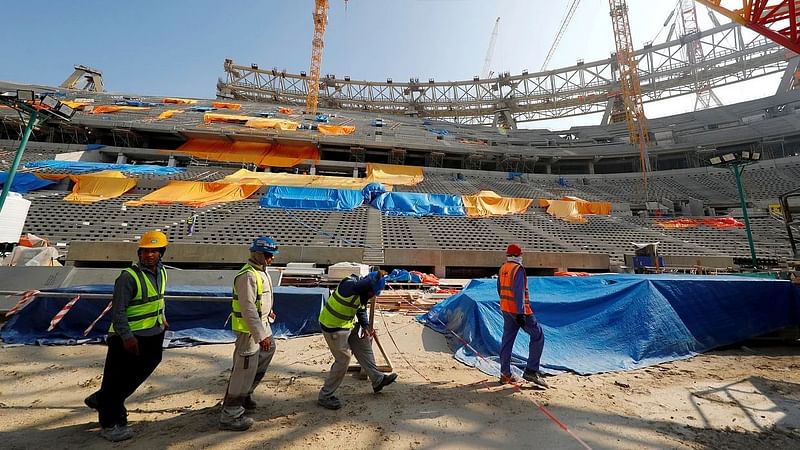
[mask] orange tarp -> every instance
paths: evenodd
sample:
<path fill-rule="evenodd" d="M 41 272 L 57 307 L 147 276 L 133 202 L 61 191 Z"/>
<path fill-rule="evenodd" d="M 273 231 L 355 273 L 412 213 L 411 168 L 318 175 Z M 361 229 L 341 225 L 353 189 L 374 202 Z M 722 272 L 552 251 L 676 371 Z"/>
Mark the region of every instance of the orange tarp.
<path fill-rule="evenodd" d="M 571 223 L 588 223 L 587 219 L 578 211 L 577 202 L 573 201 L 555 200 L 550 200 L 540 199 L 539 205 L 547 204 L 547 213 Z"/>
<path fill-rule="evenodd" d="M 584 214 L 610 215 L 612 207 L 611 202 L 590 202 L 577 197 L 566 196 L 561 199 L 567 201 L 575 201 L 578 209 L 579 213 Z"/>
<path fill-rule="evenodd" d="M 57 182 L 59 182 L 65 178 L 69 177 L 69 175 L 65 174 L 44 173 L 42 172 L 34 172 L 35 175 L 40 178 Z"/>
<path fill-rule="evenodd" d="M 319 147 L 309 143 L 293 144 L 287 144 L 248 142 L 236 141 L 232 143 L 224 141 L 207 139 L 193 139 L 188 141 L 176 150 L 177 153 L 188 154 L 197 158 L 224 162 L 239 163 L 248 163 L 255 164 L 260 167 L 292 167 L 307 160 L 319 161 L 320 157 Z"/>
<path fill-rule="evenodd" d="M 249 118 L 245 124 L 246 127 L 260 129 L 274 129 L 288 131 L 296 131 L 300 123 L 283 119 L 261 118 Z"/>
<path fill-rule="evenodd" d="M 215 108 L 224 109 L 238 110 L 241 108 L 241 104 L 225 102 L 212 102 L 211 106 Z"/>
<path fill-rule="evenodd" d="M 137 201 L 129 201 L 124 204 L 128 206 L 161 205 L 180 203 L 196 207 L 201 207 L 213 204 L 244 200 L 254 194 L 262 186 L 245 184 L 233 184 L 214 182 L 172 181 L 169 184 L 143 197 Z"/>
<path fill-rule="evenodd" d="M 243 124 L 250 120 L 256 118 L 242 115 L 229 114 L 215 113 L 204 113 L 204 123 L 221 122 L 234 123 Z"/>
<path fill-rule="evenodd" d="M 482 191 L 474 195 L 463 195 L 462 199 L 467 215 L 473 217 L 483 217 L 523 213 L 529 208 L 533 201 L 532 199 L 502 197 L 492 191 Z"/>
<path fill-rule="evenodd" d="M 77 203 L 92 203 L 118 197 L 134 188 L 138 181 L 134 178 L 128 178 L 118 171 L 102 171 L 87 175 L 83 175 L 69 176 L 74 183 L 72 192 L 65 197 L 64 200 Z"/>
<path fill-rule="evenodd" d="M 123 106 L 115 105 L 100 105 L 93 108 L 91 112 L 94 114 L 111 113 L 122 111 L 146 111 L 150 109 L 149 107 Z"/>
<path fill-rule="evenodd" d="M 367 178 L 369 181 L 393 185 L 403 185 L 412 186 L 420 183 L 424 180 L 423 172 L 421 167 L 385 164 L 367 163 Z"/>
<path fill-rule="evenodd" d="M 179 98 L 164 98 L 161 103 L 180 104 L 184 104 L 193 105 L 198 103 L 198 101 L 196 100 L 187 99 Z"/>
<path fill-rule="evenodd" d="M 701 219 L 691 218 L 683 218 L 656 222 L 656 225 L 666 228 L 678 229 L 683 228 L 693 228 L 704 225 L 716 228 L 741 228 L 745 227 L 745 224 L 738 220 L 731 217 L 719 217 L 715 218 L 705 218 Z"/>
<path fill-rule="evenodd" d="M 355 132 L 355 126 L 347 126 L 331 125 L 319 124 L 318 129 L 321 134 L 328 135 L 349 135 Z"/>
<path fill-rule="evenodd" d="M 284 107 L 280 107 L 279 109 L 278 107 L 278 112 L 283 114 L 287 114 L 288 115 L 293 113 L 293 109 Z"/>
<path fill-rule="evenodd" d="M 294 186 L 320 188 L 342 189 L 361 190 L 369 181 L 364 178 L 359 178 L 313 175 L 261 172 L 253 172 L 245 169 L 241 169 L 236 172 L 224 178 L 221 182 L 234 183 L 257 184 L 272 186 Z M 391 186 L 386 186 L 387 190 L 391 190 Z"/>
<path fill-rule="evenodd" d="M 78 110 L 83 110 L 86 106 L 90 104 L 91 103 L 86 102 L 82 102 L 66 100 L 62 100 L 61 103 L 66 105 L 73 109 Z"/>
<path fill-rule="evenodd" d="M 186 111 L 184 110 L 171 109 L 163 112 L 158 116 L 157 120 L 162 120 L 171 118 L 176 114 L 184 113 Z"/>

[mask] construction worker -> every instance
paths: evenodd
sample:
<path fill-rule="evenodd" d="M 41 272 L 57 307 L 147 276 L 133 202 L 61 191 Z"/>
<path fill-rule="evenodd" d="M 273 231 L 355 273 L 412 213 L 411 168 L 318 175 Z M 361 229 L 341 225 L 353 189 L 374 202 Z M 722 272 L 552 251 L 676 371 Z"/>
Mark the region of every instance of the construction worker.
<path fill-rule="evenodd" d="M 263 236 L 255 239 L 250 247 L 250 257 L 235 277 L 233 287 L 232 312 L 230 318 L 232 328 L 236 336 L 233 358 L 233 367 L 227 388 L 219 421 L 220 430 L 244 431 L 250 428 L 254 422 L 252 418 L 245 416 L 245 411 L 255 409 L 257 405 L 252 396 L 255 389 L 263 378 L 275 353 L 276 346 L 274 341 L 270 324 L 275 318 L 273 311 L 273 292 L 271 280 L 265 269 L 272 263 L 274 256 L 279 253 L 277 243 L 270 236 Z"/>
<path fill-rule="evenodd" d="M 395 373 L 384 374 L 377 369 L 370 339 L 376 334 L 368 319 L 366 307 L 371 298 L 379 295 L 385 286 L 386 272 L 379 269 L 361 278 L 354 276 L 343 279 L 327 300 L 319 316 L 319 320 L 323 335 L 330 350 L 335 358 L 327 378 L 318 396 L 318 404 L 324 408 L 336 410 L 343 406 L 343 402 L 334 394 L 342 382 L 348 370 L 351 351 L 371 382 L 374 393 L 379 393 L 386 386 L 398 379 Z"/>
<path fill-rule="evenodd" d="M 112 302 L 112 321 L 107 342 L 108 348 L 100 390 L 85 398 L 85 404 L 98 411 L 102 437 L 113 442 L 128 440 L 135 434 L 127 422 L 127 411 L 123 402 L 149 377 L 162 360 L 162 346 L 168 323 L 165 316 L 164 295 L 167 283 L 167 273 L 161 262 L 168 243 L 166 235 L 159 231 L 148 231 L 141 236 L 138 247 L 138 263 L 122 271 L 115 281 Z"/>
<path fill-rule="evenodd" d="M 511 373 L 511 359 L 514 343 L 520 327 L 530 336 L 529 353 L 523 378 L 543 388 L 549 387 L 539 370 L 540 361 L 544 344 L 544 336 L 543 331 L 534 314 L 530 304 L 526 272 L 522 262 L 522 248 L 516 244 L 509 244 L 506 251 L 507 261 L 500 267 L 497 287 L 500 300 L 500 308 L 504 322 L 503 334 L 500 349 L 501 383 L 518 382 Z"/>

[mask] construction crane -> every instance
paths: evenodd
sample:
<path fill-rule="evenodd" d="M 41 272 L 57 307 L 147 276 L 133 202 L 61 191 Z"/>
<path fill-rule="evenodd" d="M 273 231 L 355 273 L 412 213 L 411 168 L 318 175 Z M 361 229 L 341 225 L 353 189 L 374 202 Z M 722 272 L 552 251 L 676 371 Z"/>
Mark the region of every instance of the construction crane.
<path fill-rule="evenodd" d="M 328 0 L 315 0 L 315 5 L 313 13 L 314 31 L 312 42 L 312 48 L 311 63 L 308 84 L 308 90 L 306 102 L 306 114 L 316 114 L 318 105 L 319 95 L 319 85 L 322 57 L 324 46 L 324 41 L 323 39 L 327 24 L 329 4 Z"/>
<path fill-rule="evenodd" d="M 627 4 L 625 0 L 609 0 L 614 35 L 616 47 L 616 57 L 618 66 L 620 91 L 631 144 L 638 146 L 640 151 L 640 160 L 644 183 L 644 192 L 645 202 L 647 199 L 647 173 L 650 169 L 650 165 L 647 150 L 649 143 L 647 120 L 644 113 L 640 81 L 637 69 L 637 65 L 630 27 Z"/>
<path fill-rule="evenodd" d="M 694 111 L 705 109 L 714 106 L 722 106 L 722 103 L 713 91 L 708 81 L 704 79 L 704 69 L 703 64 L 705 57 L 702 46 L 702 43 L 698 36 L 700 29 L 698 23 L 696 7 L 694 0 L 679 0 L 680 18 L 680 22 L 682 26 L 682 31 L 681 35 L 686 41 L 686 47 L 687 58 L 694 72 L 695 78 L 695 84 L 694 88 L 696 96 Z"/>
<path fill-rule="evenodd" d="M 493 29 L 490 40 L 485 59 L 483 69 L 481 73 L 481 78 L 486 79 L 491 76 L 490 71 L 490 67 L 498 34 L 500 17 L 497 17 Z"/>
<path fill-rule="evenodd" d="M 695 0 L 698 2 L 728 17 L 734 21 L 766 37 L 796 53 L 800 53 L 800 0 Z"/>
<path fill-rule="evenodd" d="M 540 70 L 544 71 L 549 63 L 565 32 L 567 27 L 571 20 L 581 0 L 572 0 L 566 12 L 565 16 L 562 20 L 558 31 L 553 42 L 543 63 Z"/>

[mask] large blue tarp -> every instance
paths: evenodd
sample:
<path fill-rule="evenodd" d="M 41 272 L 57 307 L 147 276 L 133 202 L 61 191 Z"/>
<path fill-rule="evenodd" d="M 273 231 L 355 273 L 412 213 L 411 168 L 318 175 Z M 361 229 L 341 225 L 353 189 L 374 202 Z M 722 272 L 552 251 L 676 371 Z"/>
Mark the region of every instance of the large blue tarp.
<path fill-rule="evenodd" d="M 44 188 L 45 187 L 55 184 L 54 181 L 42 179 L 31 173 L 26 173 L 16 173 L 12 182 L 10 190 L 11 191 L 19 193 L 26 193 Z M 8 176 L 8 172 L 0 172 L 0 188 L 4 185 Z"/>
<path fill-rule="evenodd" d="M 457 195 L 401 192 L 386 192 L 374 198 L 371 205 L 388 215 L 397 216 L 427 216 L 431 215 L 444 216 L 466 216 L 463 204 L 462 197 Z"/>
<path fill-rule="evenodd" d="M 534 313 L 544 329 L 545 343 L 541 364 L 544 371 L 556 372 L 567 370 L 582 374 L 626 370 L 683 358 L 800 323 L 800 289 L 787 281 L 754 279 L 726 276 L 713 277 L 666 275 L 643 276 L 621 275 L 601 275 L 589 277 L 528 277 Z M 471 345 L 465 346 L 460 340 L 452 339 L 457 359 L 490 374 L 499 375 L 498 356 L 503 327 L 495 279 L 475 279 L 460 293 L 435 306 L 417 319 L 439 332 L 458 335 Z M 523 366 L 528 353 L 528 336 L 521 330 L 514 345 L 513 364 Z"/>
<path fill-rule="evenodd" d="M 316 188 L 281 186 L 271 186 L 266 194 L 261 197 L 259 206 L 273 208 L 319 210 L 349 211 L 362 205 L 364 200 L 364 194 L 359 190 L 334 189 L 330 188 Z"/>
<path fill-rule="evenodd" d="M 108 299 L 80 299 L 52 332 L 47 332 L 50 320 L 68 302 L 68 298 L 40 296 L 11 318 L 0 331 L 0 337 L 5 343 L 20 344 L 53 344 L 72 343 L 86 339 L 98 341 L 106 335 L 110 324 L 110 313 L 103 317 L 89 334 L 84 337 L 83 332 L 106 306 L 113 290 L 113 285 L 89 285 L 61 289 L 56 291 L 76 293 L 110 294 Z M 231 311 L 231 300 L 167 300 L 166 315 L 170 325 L 173 346 L 182 346 L 197 343 L 211 343 L 234 342 L 234 335 L 226 321 Z M 293 337 L 321 332 L 317 318 L 329 293 L 327 288 L 274 287 L 274 308 L 277 318 L 272 327 L 275 337 Z M 186 296 L 231 297 L 230 287 L 204 286 L 168 286 L 167 295 Z"/>
<path fill-rule="evenodd" d="M 114 170 L 132 174 L 151 175 L 170 175 L 185 172 L 186 168 L 176 167 L 169 167 L 154 165 L 144 165 L 103 163 L 95 162 L 73 161 L 50 160 L 30 161 L 23 166 L 28 169 L 49 169 L 59 173 L 82 174 L 107 170 Z"/>

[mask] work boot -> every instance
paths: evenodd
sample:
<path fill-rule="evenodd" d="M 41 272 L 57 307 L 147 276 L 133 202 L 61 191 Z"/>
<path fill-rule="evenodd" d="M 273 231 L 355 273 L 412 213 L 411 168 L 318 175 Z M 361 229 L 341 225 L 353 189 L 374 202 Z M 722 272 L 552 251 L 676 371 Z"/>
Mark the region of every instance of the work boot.
<path fill-rule="evenodd" d="M 509 375 L 501 374 L 500 378 L 499 379 L 500 384 L 519 384 L 520 380 L 514 376 L 513 375 Z"/>
<path fill-rule="evenodd" d="M 125 425 L 114 425 L 113 427 L 109 427 L 101 429 L 100 435 L 107 440 L 113 442 L 118 442 L 130 439 L 134 436 L 134 432 L 129 426 Z"/>
<path fill-rule="evenodd" d="M 335 396 L 331 395 L 333 396 L 327 397 L 320 397 L 318 400 L 318 404 L 326 409 L 337 410 L 343 407 L 343 402 Z"/>
<path fill-rule="evenodd" d="M 223 414 L 220 419 L 219 424 L 219 429 L 229 431 L 245 431 L 249 429 L 254 423 L 254 419 L 247 417 L 243 415 L 235 418 L 231 418 Z"/>
<path fill-rule="evenodd" d="M 97 397 L 98 392 L 95 392 L 89 396 L 84 399 L 84 402 L 86 406 L 92 409 L 97 410 L 99 406 L 99 403 Z"/>
<path fill-rule="evenodd" d="M 257 402 L 250 396 L 249 395 L 245 397 L 245 398 L 242 406 L 247 410 L 253 410 L 257 408 L 258 406 Z"/>
<path fill-rule="evenodd" d="M 391 373 L 389 374 L 385 374 L 381 380 L 381 381 L 377 386 L 373 386 L 374 393 L 380 393 L 384 387 L 389 385 L 393 383 L 397 378 L 397 373 Z"/>
<path fill-rule="evenodd" d="M 531 382 L 545 389 L 549 388 L 549 384 L 543 379 L 543 374 L 540 372 L 528 372 L 526 371 L 523 375 L 523 379 L 527 381 Z"/>

